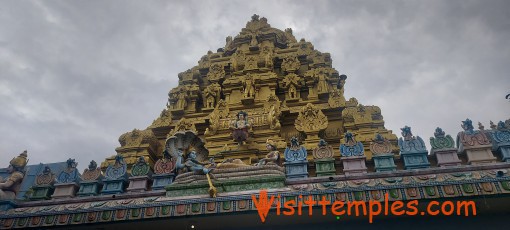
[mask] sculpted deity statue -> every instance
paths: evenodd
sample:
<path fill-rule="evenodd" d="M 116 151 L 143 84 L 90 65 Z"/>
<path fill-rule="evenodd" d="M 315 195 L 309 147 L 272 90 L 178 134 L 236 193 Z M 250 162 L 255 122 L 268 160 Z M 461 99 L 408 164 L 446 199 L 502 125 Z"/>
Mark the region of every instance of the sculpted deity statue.
<path fill-rule="evenodd" d="M 188 172 L 194 172 L 204 174 L 208 174 L 211 172 L 212 168 L 211 168 L 214 164 L 214 162 L 212 158 L 207 162 L 201 162 L 197 160 L 196 152 L 194 151 L 189 152 L 186 159 L 184 163 L 182 163 L 183 152 L 182 151 L 178 151 L 178 158 L 176 164 L 176 169 L 184 169 Z"/>
<path fill-rule="evenodd" d="M 12 159 L 8 168 L 8 173 L 10 173 L 10 176 L 4 180 L 4 179 L 0 177 L 0 200 L 14 200 L 21 186 L 22 181 L 24 177 L 24 169 L 27 163 L 27 152 L 26 150 L 19 155 L 19 156 Z"/>
<path fill-rule="evenodd" d="M 318 83 L 317 84 L 317 89 L 319 93 L 326 92 L 328 91 L 327 77 L 325 73 L 321 70 L 320 70 L 317 76 Z"/>
<path fill-rule="evenodd" d="M 266 143 L 266 147 L 269 152 L 266 156 L 257 163 L 256 166 L 259 166 L 269 164 L 278 164 L 278 162 L 280 159 L 280 154 L 277 150 L 276 145 L 273 140 L 269 139 L 267 139 Z"/>
<path fill-rule="evenodd" d="M 244 82 L 243 83 L 244 88 L 244 92 L 243 96 L 246 98 L 251 98 L 255 96 L 255 92 L 254 85 L 255 83 L 253 78 L 249 73 L 246 77 Z"/>
<path fill-rule="evenodd" d="M 241 111 L 236 115 L 237 119 L 231 122 L 230 127 L 233 130 L 232 135 L 233 139 L 241 146 L 243 142 L 247 140 L 249 136 L 249 132 L 251 125 L 249 121 L 248 120 L 247 113 L 243 111 Z"/>

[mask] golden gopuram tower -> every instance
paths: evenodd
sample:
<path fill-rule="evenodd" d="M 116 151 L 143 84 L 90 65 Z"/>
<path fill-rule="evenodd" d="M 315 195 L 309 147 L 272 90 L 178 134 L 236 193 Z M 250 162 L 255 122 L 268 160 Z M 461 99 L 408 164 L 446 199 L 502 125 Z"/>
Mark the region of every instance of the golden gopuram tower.
<path fill-rule="evenodd" d="M 379 107 L 360 105 L 355 98 L 345 99 L 344 91 L 347 75 L 342 75 L 333 67 L 330 54 L 315 50 L 313 45 L 304 39 L 297 41 L 289 27 L 283 31 L 270 26 L 265 18 L 254 15 L 238 35 L 233 38 L 228 36 L 224 47 L 214 52 L 210 51 L 198 60 L 198 65 L 178 74 L 178 86 L 170 90 L 166 107 L 150 126 L 143 130 L 135 129 L 119 137 L 120 147 L 116 148 L 116 152 L 124 157 L 127 164 L 133 165 L 140 156 L 144 156 L 151 166 L 162 156 L 166 139 L 179 131 L 191 130 L 199 136 L 208 152 L 208 156 L 219 162 L 229 158 L 241 159 L 245 164 L 252 164 L 267 155 L 266 144 L 267 139 L 273 139 L 281 153 L 290 143 L 290 137 L 296 137 L 310 152 L 316 147 L 320 139 L 325 139 L 335 150 L 335 159 L 341 157 L 337 147 L 344 142 L 344 133 L 348 131 L 354 134 L 357 140 L 363 142 L 366 157 L 369 163 L 372 155 L 369 146 L 376 133 L 391 141 L 394 153 L 398 153 L 397 137 L 384 127 L 384 121 Z M 249 136 L 246 140 L 241 142 L 234 140 L 231 127 L 238 118 L 240 112 L 250 125 L 248 130 Z M 100 165 L 103 169 L 114 162 L 114 156 L 108 158 Z M 313 156 L 309 153 L 308 158 L 313 163 Z"/>

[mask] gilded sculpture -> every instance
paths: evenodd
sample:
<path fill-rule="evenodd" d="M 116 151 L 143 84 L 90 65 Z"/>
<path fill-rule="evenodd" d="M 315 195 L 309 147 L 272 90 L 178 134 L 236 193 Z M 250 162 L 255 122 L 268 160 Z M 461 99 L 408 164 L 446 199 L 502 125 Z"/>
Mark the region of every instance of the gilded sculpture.
<path fill-rule="evenodd" d="M 0 177 L 0 200 L 13 200 L 16 196 L 20 189 L 21 183 L 25 175 L 24 169 L 28 161 L 27 158 L 27 152 L 25 149 L 19 156 L 12 159 L 9 163 L 9 166 L 6 171 L 10 174 L 9 177 L 4 179 Z"/>
<path fill-rule="evenodd" d="M 266 18 L 254 15 L 237 35 L 226 37 L 224 46 L 219 48 L 216 52 L 208 51 L 199 58 L 198 64 L 177 75 L 179 79 L 178 86 L 170 90 L 168 97 L 168 105 L 147 129 L 141 131 L 146 138 L 134 145 L 122 145 L 116 151 L 124 156 L 129 169 L 134 164 L 141 153 L 153 168 L 156 161 L 162 157 L 166 139 L 178 131 L 192 130 L 203 141 L 204 147 L 215 160 L 217 165 L 238 159 L 247 164 L 251 165 L 266 157 L 267 151 L 265 143 L 268 138 L 279 144 L 277 148 L 284 148 L 292 136 L 298 136 L 309 151 L 315 149 L 320 139 L 325 139 L 334 146 L 338 146 L 346 129 L 356 134 L 356 138 L 368 146 L 377 131 L 394 144 L 397 140 L 396 136 L 385 128 L 380 109 L 375 106 L 360 106 L 355 98 L 346 99 L 344 95 L 347 77 L 333 68 L 330 54 L 316 50 L 311 42 L 301 39 L 296 39 L 291 28 L 282 30 L 271 27 Z M 103 169 L 115 160 L 113 156 L 101 164 Z M 369 160 L 372 153 L 367 149 L 366 154 Z"/>

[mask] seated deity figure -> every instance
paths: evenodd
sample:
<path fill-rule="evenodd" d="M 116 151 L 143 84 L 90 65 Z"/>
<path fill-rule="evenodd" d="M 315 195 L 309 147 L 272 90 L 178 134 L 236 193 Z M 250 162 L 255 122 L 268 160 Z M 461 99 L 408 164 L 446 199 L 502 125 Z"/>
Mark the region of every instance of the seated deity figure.
<path fill-rule="evenodd" d="M 10 173 L 10 176 L 4 180 L 4 179 L 0 177 L 0 200 L 14 200 L 21 186 L 22 181 L 24 177 L 24 169 L 27 163 L 27 152 L 26 150 L 19 155 L 19 156 L 12 159 L 8 168 L 8 173 Z"/>
<path fill-rule="evenodd" d="M 178 152 L 179 156 L 176 163 L 176 168 L 177 170 L 185 168 L 184 169 L 188 172 L 195 172 L 203 174 L 207 174 L 211 172 L 214 165 L 212 158 L 211 158 L 209 162 L 201 162 L 196 159 L 197 157 L 195 151 L 192 151 L 188 153 L 187 158 L 183 164 L 182 161 L 183 153 L 184 152 L 180 151 Z"/>
<path fill-rule="evenodd" d="M 247 113 L 243 111 L 240 111 L 237 115 L 237 119 L 231 122 L 230 127 L 233 130 L 232 135 L 233 139 L 240 145 L 242 145 L 244 141 L 248 140 L 249 134 L 249 130 L 251 126 L 251 125 L 248 120 Z"/>
<path fill-rule="evenodd" d="M 266 157 L 260 160 L 256 165 L 257 166 L 265 165 L 270 164 L 278 164 L 279 158 L 280 160 L 280 155 L 278 151 L 277 150 L 276 145 L 273 140 L 269 139 L 267 139 L 266 143 L 266 147 L 269 152 L 266 156 Z"/>

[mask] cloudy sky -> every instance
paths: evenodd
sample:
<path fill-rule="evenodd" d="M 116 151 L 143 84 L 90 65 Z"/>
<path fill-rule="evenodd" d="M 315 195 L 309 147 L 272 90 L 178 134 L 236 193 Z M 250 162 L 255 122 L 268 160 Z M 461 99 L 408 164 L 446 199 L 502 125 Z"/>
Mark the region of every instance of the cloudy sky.
<path fill-rule="evenodd" d="M 334 68 L 348 76 L 345 93 L 346 98 L 355 97 L 364 105 L 377 105 L 381 108 L 387 127 L 400 137 L 400 128 L 406 125 L 412 126 L 413 133 L 427 140 L 438 125 L 454 137 L 460 130 L 460 121 L 470 117 L 476 124 L 479 120 L 489 129 L 489 120 L 498 121 L 510 118 L 510 101 L 504 98 L 510 91 L 510 1 L 316 1 L 34 1 L 0 1 L 0 157 L 1 167 L 6 167 L 12 157 L 27 149 L 31 163 L 63 161 L 70 157 L 77 159 L 82 170 L 92 159 L 100 162 L 106 157 L 114 154 L 121 134 L 136 128 L 143 129 L 150 125 L 165 106 L 168 91 L 177 85 L 177 74 L 195 65 L 202 55 L 225 45 L 225 37 L 237 35 L 254 13 L 266 18 L 273 27 L 283 29 L 291 27 L 297 39 L 304 38 L 312 43 L 318 51 L 331 53 Z"/>

